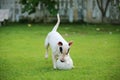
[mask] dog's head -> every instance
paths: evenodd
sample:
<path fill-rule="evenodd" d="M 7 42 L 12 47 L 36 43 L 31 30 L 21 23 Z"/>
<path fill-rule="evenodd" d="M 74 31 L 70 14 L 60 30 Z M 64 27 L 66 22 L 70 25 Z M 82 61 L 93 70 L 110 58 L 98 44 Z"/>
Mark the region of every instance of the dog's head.
<path fill-rule="evenodd" d="M 66 60 L 64 59 L 66 55 L 69 55 L 69 51 L 71 46 L 73 42 L 72 41 L 68 42 L 70 43 L 64 44 L 60 41 L 58 43 L 59 48 L 58 46 L 59 53 L 60 51 L 61 62 L 64 62 Z"/>

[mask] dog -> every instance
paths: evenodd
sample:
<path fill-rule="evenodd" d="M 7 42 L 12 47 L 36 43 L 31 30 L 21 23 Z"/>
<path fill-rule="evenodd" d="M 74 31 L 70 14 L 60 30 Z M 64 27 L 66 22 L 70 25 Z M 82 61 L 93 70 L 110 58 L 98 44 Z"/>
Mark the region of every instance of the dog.
<path fill-rule="evenodd" d="M 52 50 L 52 54 L 53 68 L 56 69 L 56 62 L 59 56 L 61 59 L 60 60 L 61 62 L 65 62 L 65 59 L 64 59 L 67 54 L 69 57 L 69 52 L 70 48 L 73 43 L 72 41 L 68 42 L 57 32 L 57 29 L 60 23 L 60 19 L 59 14 L 57 14 L 57 18 L 58 20 L 56 24 L 52 30 L 53 31 L 49 32 L 45 40 L 45 47 L 46 49 L 45 58 L 48 58 L 48 47 L 50 46 Z"/>

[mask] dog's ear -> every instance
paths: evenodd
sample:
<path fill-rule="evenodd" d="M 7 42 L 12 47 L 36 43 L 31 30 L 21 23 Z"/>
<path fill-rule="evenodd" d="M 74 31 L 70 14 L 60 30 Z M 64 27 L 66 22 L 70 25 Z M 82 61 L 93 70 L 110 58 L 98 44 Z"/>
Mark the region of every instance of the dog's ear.
<path fill-rule="evenodd" d="M 58 42 L 58 45 L 61 46 L 64 44 L 62 42 Z"/>
<path fill-rule="evenodd" d="M 69 44 L 70 47 L 73 43 L 73 41 L 71 41 L 67 44 Z"/>

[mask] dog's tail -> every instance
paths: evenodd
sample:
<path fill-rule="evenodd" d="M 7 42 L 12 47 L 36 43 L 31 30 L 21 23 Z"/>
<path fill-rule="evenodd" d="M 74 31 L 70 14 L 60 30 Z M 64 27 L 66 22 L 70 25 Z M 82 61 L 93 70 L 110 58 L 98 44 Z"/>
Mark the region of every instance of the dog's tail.
<path fill-rule="evenodd" d="M 57 17 L 58 21 L 57 22 L 53 29 L 51 30 L 53 31 L 57 31 L 57 29 L 60 23 L 60 19 L 59 14 L 58 12 Z"/>

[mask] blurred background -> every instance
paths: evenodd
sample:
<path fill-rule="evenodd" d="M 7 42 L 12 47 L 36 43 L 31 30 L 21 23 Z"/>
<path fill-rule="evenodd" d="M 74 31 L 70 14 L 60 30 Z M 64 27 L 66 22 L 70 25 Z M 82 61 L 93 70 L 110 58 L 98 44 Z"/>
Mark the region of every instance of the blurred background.
<path fill-rule="evenodd" d="M 0 0 L 0 21 L 1 23 L 6 21 L 6 20 L 10 22 L 48 22 L 52 22 L 56 21 L 56 13 L 59 13 L 61 17 L 61 21 L 64 22 L 68 22 L 72 23 L 75 22 L 84 23 L 82 22 L 91 23 L 111 23 L 120 24 L 120 0 Z"/>

